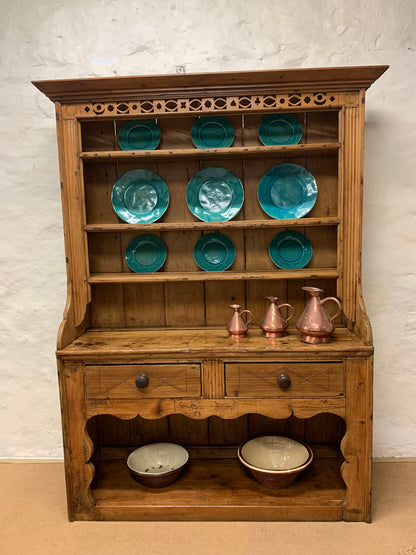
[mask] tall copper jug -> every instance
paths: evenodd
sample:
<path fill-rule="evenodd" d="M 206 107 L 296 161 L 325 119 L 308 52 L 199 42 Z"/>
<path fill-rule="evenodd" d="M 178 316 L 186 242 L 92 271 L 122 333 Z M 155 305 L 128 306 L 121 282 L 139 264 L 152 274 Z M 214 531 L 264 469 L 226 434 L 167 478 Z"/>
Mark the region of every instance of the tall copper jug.
<path fill-rule="evenodd" d="M 230 306 L 234 311 L 233 315 L 230 321 L 227 326 L 228 331 L 233 338 L 239 338 L 246 337 L 247 332 L 249 323 L 251 322 L 253 317 L 252 313 L 248 310 L 244 310 L 240 312 L 241 305 L 235 304 Z M 246 318 L 245 322 L 242 316 L 243 314 L 247 314 L 250 316 Z"/>
<path fill-rule="evenodd" d="M 270 297 L 265 297 L 270 303 L 266 310 L 265 314 L 260 322 L 259 326 L 263 331 L 262 335 L 268 338 L 274 338 L 283 337 L 286 333 L 288 322 L 294 315 L 294 307 L 286 303 L 278 305 L 278 297 L 268 296 Z M 283 307 L 289 307 L 292 311 L 288 318 L 284 318 L 280 310 Z"/>
<path fill-rule="evenodd" d="M 302 342 L 313 344 L 326 343 L 330 341 L 330 337 L 334 330 L 333 320 L 341 313 L 342 307 L 340 301 L 334 297 L 329 297 L 322 299 L 318 296 L 324 291 L 314 287 L 302 287 L 303 290 L 308 292 L 311 296 L 302 314 L 296 323 L 296 327 L 301 334 L 300 339 Z M 339 309 L 337 313 L 330 318 L 323 306 L 327 301 L 332 301 L 336 303 Z"/>

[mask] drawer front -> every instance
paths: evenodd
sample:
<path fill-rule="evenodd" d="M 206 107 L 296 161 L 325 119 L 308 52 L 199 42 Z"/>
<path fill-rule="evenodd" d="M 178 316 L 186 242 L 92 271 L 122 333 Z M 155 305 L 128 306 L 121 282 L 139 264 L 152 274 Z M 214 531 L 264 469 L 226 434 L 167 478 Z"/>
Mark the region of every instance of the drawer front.
<path fill-rule="evenodd" d="M 344 395 L 344 375 L 342 362 L 330 362 L 328 363 L 231 363 L 225 365 L 226 383 L 226 396 L 243 398 L 258 397 L 262 398 L 275 397 L 330 397 Z"/>
<path fill-rule="evenodd" d="M 120 365 L 86 366 L 85 375 L 86 397 L 92 399 L 126 399 L 161 398 L 200 398 L 201 391 L 200 364 L 147 364 L 135 365 Z"/>

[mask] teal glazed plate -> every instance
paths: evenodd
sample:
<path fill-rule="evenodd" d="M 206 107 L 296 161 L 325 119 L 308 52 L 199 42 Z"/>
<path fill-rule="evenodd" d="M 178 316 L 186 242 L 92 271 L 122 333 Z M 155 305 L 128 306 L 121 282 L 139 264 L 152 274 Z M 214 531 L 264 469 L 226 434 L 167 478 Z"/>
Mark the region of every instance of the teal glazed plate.
<path fill-rule="evenodd" d="M 318 191 L 315 179 L 311 173 L 301 166 L 289 163 L 286 163 L 275 166 L 265 173 L 261 179 L 258 188 L 258 199 L 261 206 L 265 213 L 275 219 L 282 219 L 301 218 L 310 212 L 315 204 Z"/>
<path fill-rule="evenodd" d="M 280 145 L 289 145 L 298 144 L 302 136 L 302 128 L 298 120 L 292 114 L 271 114 L 264 117 L 259 124 L 259 137 L 261 141 L 265 146 Z"/>
<path fill-rule="evenodd" d="M 159 145 L 161 138 L 161 132 L 155 120 L 147 119 L 142 120 L 135 120 L 126 122 L 119 130 L 118 139 L 119 144 L 122 150 L 126 151 L 135 150 L 153 150 Z"/>
<path fill-rule="evenodd" d="M 217 222 L 230 220 L 236 216 L 242 207 L 244 199 L 244 190 L 240 179 L 230 171 L 223 168 L 215 167 L 209 167 L 198 172 L 192 177 L 188 184 L 186 192 L 186 200 L 188 207 L 192 213 L 199 219 L 206 222 Z"/>
<path fill-rule="evenodd" d="M 286 230 L 273 237 L 269 249 L 270 258 L 276 266 L 282 269 L 299 269 L 304 267 L 310 262 L 312 255 L 312 246 L 308 239 L 302 234 L 296 231 Z"/>
<path fill-rule="evenodd" d="M 151 171 L 143 169 L 136 169 L 125 173 L 114 185 L 111 199 L 114 210 L 123 221 L 134 224 L 139 223 L 149 223 L 157 221 L 165 212 L 169 203 L 169 193 L 168 188 L 164 180 L 158 175 Z"/>
<path fill-rule="evenodd" d="M 233 143 L 234 137 L 234 128 L 227 118 L 220 116 L 205 116 L 197 119 L 192 127 L 191 134 L 192 141 L 195 146 L 200 149 L 217 148 L 227 148 Z"/>
<path fill-rule="evenodd" d="M 220 233 L 211 233 L 206 235 L 205 235 L 198 240 L 194 248 L 194 258 L 197 264 L 202 270 L 209 271 L 223 271 L 229 268 L 235 260 L 235 249 L 231 239 Z"/>
<path fill-rule="evenodd" d="M 138 273 L 142 273 L 155 272 L 161 268 L 166 260 L 167 252 L 164 242 L 157 236 L 149 234 L 145 234 L 136 237 L 128 244 L 125 255 L 126 262 L 132 271 Z"/>

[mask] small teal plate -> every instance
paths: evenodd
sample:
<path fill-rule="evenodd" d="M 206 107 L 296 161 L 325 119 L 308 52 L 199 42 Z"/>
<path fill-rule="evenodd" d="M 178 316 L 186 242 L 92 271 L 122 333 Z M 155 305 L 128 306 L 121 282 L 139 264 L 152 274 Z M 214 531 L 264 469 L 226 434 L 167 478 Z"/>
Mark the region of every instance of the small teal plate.
<path fill-rule="evenodd" d="M 128 244 L 125 255 L 126 261 L 131 270 L 137 273 L 142 273 L 155 272 L 161 268 L 166 260 L 167 252 L 164 242 L 157 236 L 149 234 L 145 234 L 136 237 Z"/>
<path fill-rule="evenodd" d="M 317 187 L 315 179 L 311 173 L 301 166 L 294 164 L 286 163 L 275 166 L 265 173 L 261 179 L 259 184 L 257 193 L 259 202 L 264 212 L 273 218 L 278 219 L 283 219 L 300 218 L 310 212 L 315 204 L 317 197 Z"/>
<path fill-rule="evenodd" d="M 311 259 L 312 255 L 312 246 L 308 239 L 302 234 L 296 231 L 286 230 L 273 237 L 269 249 L 270 258 L 276 266 L 282 269 L 299 269 L 305 267 Z"/>
<path fill-rule="evenodd" d="M 234 137 L 234 128 L 227 118 L 220 116 L 205 116 L 197 119 L 192 127 L 191 134 L 192 141 L 195 146 L 200 149 L 213 148 L 227 148 L 233 143 Z"/>
<path fill-rule="evenodd" d="M 211 271 L 223 271 L 229 268 L 232 264 L 235 258 L 235 249 L 231 239 L 220 233 L 211 233 L 206 235 L 205 235 L 198 240 L 194 248 L 194 258 L 197 264 L 202 270 Z"/>
<path fill-rule="evenodd" d="M 126 122 L 119 130 L 118 139 L 119 144 L 122 150 L 128 151 L 133 150 L 153 150 L 159 145 L 161 137 L 161 132 L 155 120 L 146 119 L 142 120 L 135 120 Z"/>
<path fill-rule="evenodd" d="M 152 171 L 141 169 L 136 169 L 125 173 L 114 185 L 111 199 L 113 207 L 118 216 L 124 221 L 130 223 L 148 223 L 157 221 L 163 215 L 167 208 L 169 203 L 169 193 L 168 188 L 164 180 L 158 175 Z"/>
<path fill-rule="evenodd" d="M 198 218 L 203 221 L 210 222 L 228 221 L 237 215 L 241 208 L 244 200 L 244 190 L 240 179 L 233 173 L 223 168 L 215 167 L 209 167 L 198 172 L 192 177 L 188 184 L 186 192 L 186 202 L 191 212 Z"/>
<path fill-rule="evenodd" d="M 298 144 L 302 136 L 302 128 L 298 120 L 292 114 L 271 114 L 264 117 L 259 124 L 259 137 L 262 143 L 267 146 L 274 145 L 285 145 Z"/>

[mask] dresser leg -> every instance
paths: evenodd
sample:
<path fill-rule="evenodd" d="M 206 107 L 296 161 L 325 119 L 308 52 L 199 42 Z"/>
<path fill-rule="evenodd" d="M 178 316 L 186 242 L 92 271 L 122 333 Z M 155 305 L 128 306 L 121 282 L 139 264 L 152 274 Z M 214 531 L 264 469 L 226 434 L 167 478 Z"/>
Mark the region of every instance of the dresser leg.
<path fill-rule="evenodd" d="M 371 522 L 371 499 L 372 423 L 372 357 L 367 358 L 347 359 L 346 366 L 346 396 L 347 400 L 346 425 L 346 433 L 341 443 L 341 451 L 345 459 L 341 469 L 342 476 L 347 486 L 347 491 L 343 513 L 344 521 L 362 521 Z"/>
<path fill-rule="evenodd" d="M 84 386 L 83 367 L 81 363 L 62 362 L 58 360 L 60 394 L 66 401 L 61 403 L 62 408 L 62 421 L 65 461 L 65 469 L 68 509 L 68 516 L 70 521 L 77 520 L 93 520 L 93 500 L 90 494 L 90 487 L 94 474 L 94 466 L 89 461 L 93 452 L 93 446 L 86 430 L 86 421 L 84 399 Z"/>

